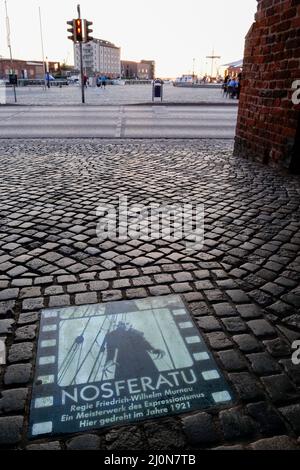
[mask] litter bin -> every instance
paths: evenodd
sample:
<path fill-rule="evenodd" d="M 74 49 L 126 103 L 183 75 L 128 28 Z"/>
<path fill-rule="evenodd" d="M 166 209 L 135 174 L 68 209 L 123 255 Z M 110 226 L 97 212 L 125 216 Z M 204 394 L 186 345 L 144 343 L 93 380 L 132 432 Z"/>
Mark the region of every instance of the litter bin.
<path fill-rule="evenodd" d="M 16 74 L 10 74 L 9 77 L 9 84 L 12 85 L 17 86 L 18 84 L 18 78 Z"/>
<path fill-rule="evenodd" d="M 155 79 L 153 83 L 152 96 L 152 101 L 156 100 L 154 99 L 156 98 L 160 98 L 161 101 L 163 101 L 163 81 L 159 79 Z"/>

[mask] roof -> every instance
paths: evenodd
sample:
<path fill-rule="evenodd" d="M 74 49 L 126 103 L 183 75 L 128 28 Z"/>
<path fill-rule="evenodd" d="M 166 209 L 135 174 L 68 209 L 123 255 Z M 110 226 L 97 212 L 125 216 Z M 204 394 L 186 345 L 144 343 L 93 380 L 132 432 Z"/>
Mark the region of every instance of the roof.
<path fill-rule="evenodd" d="M 243 65 L 243 59 L 240 59 L 240 60 L 225 64 L 221 65 L 223 66 L 230 67 L 242 67 Z"/>

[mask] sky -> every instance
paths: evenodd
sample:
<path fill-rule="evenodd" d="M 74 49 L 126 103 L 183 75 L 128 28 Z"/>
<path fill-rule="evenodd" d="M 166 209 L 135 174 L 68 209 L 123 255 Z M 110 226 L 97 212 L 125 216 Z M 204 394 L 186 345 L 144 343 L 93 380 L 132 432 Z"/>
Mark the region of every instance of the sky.
<path fill-rule="evenodd" d="M 210 61 L 205 57 L 215 51 L 215 55 L 221 55 L 220 65 L 243 58 L 244 39 L 254 19 L 258 0 L 232 0 L 228 3 L 224 0 L 106 0 L 81 0 L 82 17 L 93 22 L 94 37 L 107 40 L 121 47 L 121 59 L 126 60 L 136 60 L 147 59 L 156 61 L 157 76 L 166 77 L 174 77 L 194 72 L 200 75 L 210 71 Z M 42 60 L 42 53 L 39 20 L 39 7 L 41 8 L 45 54 L 50 60 L 74 64 L 73 44 L 68 38 L 66 21 L 77 17 L 77 8 L 78 1 L 68 0 L 7 0 L 10 23 L 12 51 L 14 58 L 30 60 Z M 9 51 L 7 46 L 5 4 L 4 0 L 0 0 L 0 56 L 9 58 Z"/>

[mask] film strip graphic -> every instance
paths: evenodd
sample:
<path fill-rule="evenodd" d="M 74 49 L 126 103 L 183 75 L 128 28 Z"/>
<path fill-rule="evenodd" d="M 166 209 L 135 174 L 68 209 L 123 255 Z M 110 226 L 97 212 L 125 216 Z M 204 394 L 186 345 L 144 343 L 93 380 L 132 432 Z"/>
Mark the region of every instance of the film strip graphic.
<path fill-rule="evenodd" d="M 155 319 L 155 311 L 167 310 L 170 318 L 174 322 L 185 347 L 193 361 L 193 367 L 196 371 L 205 395 L 201 402 L 194 402 L 190 411 L 229 404 L 234 400 L 234 396 L 223 375 L 218 368 L 215 360 L 205 343 L 188 310 L 180 296 L 167 296 L 135 301 L 114 302 L 105 304 L 108 312 L 99 317 L 97 313 L 97 309 L 103 308 L 103 304 L 91 306 L 71 307 L 64 309 L 43 310 L 41 314 L 41 320 L 35 378 L 31 403 L 29 436 L 34 437 L 58 432 L 58 426 L 61 432 L 78 432 L 69 428 L 68 423 L 59 424 L 62 413 L 60 401 L 60 376 L 58 368 L 59 356 L 60 321 L 67 321 L 75 318 L 66 316 L 66 312 L 72 312 L 76 319 L 81 318 L 87 319 L 98 317 L 100 322 L 103 317 L 111 318 L 117 308 L 119 316 L 126 309 L 132 313 L 140 314 L 151 309 Z M 67 367 L 74 363 L 74 355 L 64 357 L 63 366 Z M 181 413 L 169 411 L 168 415 Z M 162 338 L 165 332 L 161 331 Z M 78 337 L 83 338 L 84 334 Z"/>
<path fill-rule="evenodd" d="M 204 341 L 200 333 L 193 322 L 190 314 L 183 304 L 184 308 L 172 309 L 173 315 L 178 328 L 180 330 L 186 346 L 196 365 L 198 370 L 201 369 L 200 373 L 203 379 L 207 384 L 207 388 L 211 389 L 210 396 L 207 398 L 211 406 L 226 404 L 234 400 L 233 393 L 227 384 L 223 375 L 217 366 L 216 362 Z"/>
<path fill-rule="evenodd" d="M 59 332 L 59 310 L 46 310 L 42 312 L 41 323 L 38 347 L 38 354 L 36 368 L 34 392 L 31 404 L 30 427 L 30 435 L 33 437 L 46 434 L 51 434 L 54 428 L 55 404 L 55 396 L 57 389 L 57 371 Z"/>

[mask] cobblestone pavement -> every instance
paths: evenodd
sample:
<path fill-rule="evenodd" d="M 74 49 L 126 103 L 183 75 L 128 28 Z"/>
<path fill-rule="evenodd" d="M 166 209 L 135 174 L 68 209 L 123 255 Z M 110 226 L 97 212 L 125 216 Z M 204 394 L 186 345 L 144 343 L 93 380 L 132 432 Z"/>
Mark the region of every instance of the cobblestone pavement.
<path fill-rule="evenodd" d="M 91 87 L 86 90 L 86 103 L 94 105 L 125 104 L 131 104 L 152 102 L 152 89 L 151 85 L 127 85 L 125 86 L 107 86 L 105 90 L 100 88 Z M 19 104 L 52 105 L 64 105 L 81 103 L 81 92 L 79 86 L 71 86 L 61 88 L 53 87 L 49 90 L 45 91 L 42 87 L 34 88 L 23 88 L 21 87 L 17 89 L 17 98 Z M 164 101 L 169 102 L 183 103 L 185 102 L 194 103 L 207 101 L 218 103 L 236 103 L 236 100 L 231 100 L 223 96 L 222 90 L 218 88 L 194 88 L 194 89 L 174 87 L 173 85 L 169 84 L 164 86 Z M 6 95 L 7 103 L 14 103 L 14 97 L 12 89 L 8 89 Z"/>
<path fill-rule="evenodd" d="M 300 367 L 291 363 L 291 343 L 300 337 L 300 255 L 300 181 L 298 177 L 280 175 L 271 169 L 233 157 L 231 141 L 158 141 L 11 140 L 2 140 L 0 154 L 1 171 L 0 302 L 0 336 L 7 344 L 7 365 L 0 367 L 1 396 L 0 401 L 0 447 L 37 449 L 146 449 L 150 450 L 233 449 L 287 449 L 300 448 Z M 236 389 L 238 400 L 231 408 L 201 412 L 74 436 L 70 435 L 33 442 L 27 440 L 28 412 L 36 350 L 36 340 L 40 308 L 84 304 L 169 294 L 178 293 L 184 295 L 198 324 L 228 380 Z M 103 202 L 116 203 L 118 193 L 126 194 L 131 202 L 204 202 L 206 215 L 205 246 L 201 252 L 187 254 L 184 243 L 130 241 L 126 243 L 106 241 L 99 245 L 95 231 L 97 222 L 96 207 Z"/>

